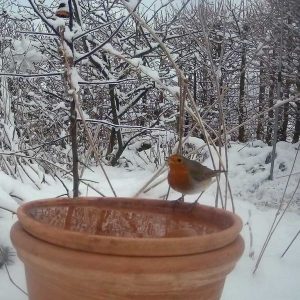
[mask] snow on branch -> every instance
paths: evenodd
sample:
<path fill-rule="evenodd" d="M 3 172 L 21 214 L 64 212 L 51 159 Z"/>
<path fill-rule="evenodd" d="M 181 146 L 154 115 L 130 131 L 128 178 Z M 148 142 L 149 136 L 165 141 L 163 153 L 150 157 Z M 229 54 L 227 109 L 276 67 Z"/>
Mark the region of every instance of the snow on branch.
<path fill-rule="evenodd" d="M 114 79 L 108 80 L 94 80 L 90 81 L 78 80 L 78 84 L 83 85 L 117 85 L 121 83 L 133 82 L 139 80 L 135 78 L 128 78 L 126 79 L 120 79 L 112 80 Z"/>
<path fill-rule="evenodd" d="M 102 48 L 108 43 L 110 42 L 113 37 L 117 34 L 125 22 L 127 21 L 131 14 L 128 14 L 119 25 L 116 29 L 106 40 L 89 52 L 83 55 L 77 59 L 76 59 L 74 63 L 75 65 L 81 61 L 89 57 L 98 51 Z"/>
<path fill-rule="evenodd" d="M 74 34 L 73 38 L 73 42 L 74 41 L 90 33 L 98 30 L 109 25 L 116 23 L 118 21 L 123 19 L 125 17 L 123 16 L 121 17 L 106 23 L 100 25 L 96 27 L 86 31 L 76 34 Z"/>
<path fill-rule="evenodd" d="M 175 97 L 178 93 L 178 89 L 171 86 L 168 86 L 163 83 L 160 78 L 157 72 L 158 71 L 155 71 L 150 68 L 143 65 L 141 59 L 137 58 L 128 58 L 120 52 L 114 49 L 112 45 L 110 44 L 106 44 L 103 48 L 103 50 L 125 61 L 134 67 L 142 73 L 149 77 L 161 88 L 166 90 Z"/>
<path fill-rule="evenodd" d="M 11 73 L 0 73 L 0 76 L 3 77 L 12 77 L 29 78 L 45 77 L 56 76 L 62 76 L 63 74 L 63 72 L 52 72 L 54 73 L 50 73 L 34 74 L 29 74 Z"/>
<path fill-rule="evenodd" d="M 45 17 L 39 10 L 37 6 L 33 0 L 28 0 L 35 13 L 39 16 L 41 20 L 53 30 L 57 36 L 61 36 L 60 35 L 57 29 L 59 26 L 63 26 L 65 25 L 65 21 L 61 18 L 57 18 L 56 20 L 52 20 Z"/>
<path fill-rule="evenodd" d="M 106 125 L 109 127 L 116 128 L 120 129 L 118 128 L 137 130 L 154 131 L 167 131 L 166 129 L 162 128 L 152 128 L 140 126 L 128 125 L 122 125 L 114 124 L 110 122 L 104 120 L 92 119 L 85 119 L 86 122 L 94 123 L 98 123 Z M 83 121 L 79 118 L 77 118 L 77 121 Z"/>

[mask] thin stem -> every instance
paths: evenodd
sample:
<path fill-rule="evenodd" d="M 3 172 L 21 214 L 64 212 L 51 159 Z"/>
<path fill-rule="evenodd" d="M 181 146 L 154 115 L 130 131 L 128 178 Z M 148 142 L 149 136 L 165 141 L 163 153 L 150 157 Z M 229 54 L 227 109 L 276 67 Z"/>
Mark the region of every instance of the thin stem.
<path fill-rule="evenodd" d="M 152 183 L 154 179 L 155 179 L 164 172 L 164 169 L 166 165 L 166 163 L 164 163 L 156 172 L 140 189 L 135 193 L 133 197 L 138 197 L 145 189 L 146 188 L 148 187 L 150 183 Z"/>
<path fill-rule="evenodd" d="M 74 41 L 90 33 L 98 30 L 102 28 L 112 24 L 124 18 L 124 16 L 121 16 L 121 17 L 101 25 L 94 28 L 93 28 L 81 33 L 81 34 L 76 35 L 73 37 L 73 41 Z"/>
<path fill-rule="evenodd" d="M 184 78 L 179 78 L 181 82 L 180 83 L 180 88 L 179 107 L 179 122 L 178 131 L 179 139 L 177 152 L 180 154 L 182 153 L 182 141 L 184 134 L 184 122 L 185 104 L 187 84 L 186 80 L 182 79 Z"/>
<path fill-rule="evenodd" d="M 52 72 L 52 73 L 34 74 L 27 74 L 9 73 L 0 73 L 0 76 L 7 77 L 12 77 L 29 78 L 47 77 L 56 76 L 62 76 L 63 74 L 63 72 Z"/>
<path fill-rule="evenodd" d="M 277 222 L 277 219 L 280 214 L 280 211 L 283 205 L 284 199 L 291 176 L 292 173 L 296 162 L 300 147 L 300 145 L 299 145 L 294 159 L 291 171 L 286 184 L 282 198 L 278 208 L 272 224 L 266 239 L 264 243 L 256 263 L 253 273 L 255 273 L 259 266 L 263 256 L 271 238 L 280 222 L 282 218 L 294 197 L 295 194 L 299 186 L 300 182 L 300 179 L 297 186 L 293 194 L 281 216 Z"/>
<path fill-rule="evenodd" d="M 277 141 L 278 131 L 278 125 L 279 109 L 277 106 L 275 109 L 275 116 L 273 132 L 274 132 L 273 141 L 272 149 L 272 153 L 271 157 L 272 157 L 271 161 L 271 165 L 270 170 L 269 180 L 273 180 L 274 164 L 275 164 L 276 150 Z"/>
<path fill-rule="evenodd" d="M 87 133 L 87 137 L 91 146 L 93 147 L 93 149 L 96 159 L 99 164 L 102 171 L 115 197 L 117 197 L 117 195 L 106 172 L 103 166 L 98 152 L 94 142 L 93 139 L 92 135 L 87 125 L 87 123 L 83 112 L 80 104 L 78 95 L 79 94 L 75 93 L 74 99 L 77 110 L 83 123 L 83 125 Z"/>
<path fill-rule="evenodd" d="M 2 206 L 0 206 L 0 209 L 2 209 L 9 212 L 13 214 L 16 214 L 16 212 L 7 208 L 6 208 Z"/>
<path fill-rule="evenodd" d="M 70 106 L 70 134 L 71 138 L 72 156 L 72 163 L 73 185 L 73 197 L 79 197 L 79 183 L 80 183 L 78 166 L 79 160 L 78 153 L 77 130 L 77 121 L 76 123 L 77 116 L 76 107 L 74 99 L 76 96 L 77 92 L 72 83 L 71 75 L 71 71 L 73 62 L 73 59 L 68 58 L 67 52 L 65 48 L 64 37 L 64 32 L 65 28 L 61 26 L 60 30 L 61 46 L 63 50 L 63 57 L 65 69 L 66 74 L 67 74 L 66 78 L 69 88 L 73 90 L 72 96 L 73 100 Z M 71 45 L 72 53 L 73 51 L 73 45 Z M 70 3 L 69 1 L 69 5 L 71 5 Z"/>
<path fill-rule="evenodd" d="M 124 19 L 113 33 L 102 43 L 89 52 L 83 55 L 75 61 L 75 65 L 81 61 L 89 57 L 98 51 L 103 48 L 103 46 L 110 42 L 110 41 L 119 31 L 123 25 L 127 20 L 130 16 L 132 14 L 128 14 Z"/>
<path fill-rule="evenodd" d="M 78 155 L 78 151 L 77 132 L 77 128 L 76 115 L 77 115 L 75 107 L 75 102 L 73 101 L 71 102 L 70 111 L 70 131 L 72 150 L 72 158 L 73 162 L 72 164 L 73 182 L 73 197 L 78 197 L 79 193 L 79 180 L 78 161 L 79 163 Z"/>
<path fill-rule="evenodd" d="M 110 122 L 104 120 L 90 119 L 85 119 L 86 122 L 93 123 L 98 123 L 109 126 L 109 127 L 118 128 L 124 128 L 137 130 L 152 131 L 167 131 L 167 129 L 161 128 L 154 128 L 139 126 L 132 125 L 128 125 L 122 124 L 123 125 L 115 124 L 114 124 Z M 82 119 L 78 119 L 77 117 L 77 121 L 82 121 Z"/>
<path fill-rule="evenodd" d="M 4 266 L 5 268 L 10 281 L 13 285 L 23 293 L 28 296 L 28 293 L 24 290 L 17 284 L 15 283 L 10 274 L 6 263 L 4 263 Z M 3 251 L 1 247 L 0 248 L 0 252 L 3 253 Z"/>
<path fill-rule="evenodd" d="M 281 256 L 282 259 L 283 257 L 292 245 L 297 238 L 300 233 L 300 230 L 299 230 L 290 243 L 286 249 Z"/>

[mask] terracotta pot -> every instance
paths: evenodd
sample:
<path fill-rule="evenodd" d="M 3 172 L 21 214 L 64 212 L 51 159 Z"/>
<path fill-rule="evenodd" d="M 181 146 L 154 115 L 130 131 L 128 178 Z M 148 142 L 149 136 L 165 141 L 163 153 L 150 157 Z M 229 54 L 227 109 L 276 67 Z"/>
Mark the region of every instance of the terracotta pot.
<path fill-rule="evenodd" d="M 244 248 L 243 240 L 239 235 L 242 225 L 240 218 L 230 212 L 206 206 L 192 206 L 186 203 L 179 204 L 167 201 L 120 198 L 80 198 L 76 199 L 50 199 L 25 203 L 18 210 L 19 221 L 12 227 L 11 238 L 19 257 L 24 262 L 30 300 L 96 300 L 125 299 L 137 300 L 158 299 L 213 300 L 220 299 L 226 275 L 233 269 Z"/>

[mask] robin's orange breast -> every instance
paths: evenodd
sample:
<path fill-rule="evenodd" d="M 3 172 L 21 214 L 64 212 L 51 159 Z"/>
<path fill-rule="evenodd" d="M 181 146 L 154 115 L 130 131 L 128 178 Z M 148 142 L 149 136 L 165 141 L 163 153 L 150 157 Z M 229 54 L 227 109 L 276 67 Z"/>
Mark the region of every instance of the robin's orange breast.
<path fill-rule="evenodd" d="M 187 171 L 180 169 L 172 170 L 171 168 L 168 175 L 168 181 L 171 187 L 175 190 L 179 192 L 184 194 L 188 194 L 192 192 L 193 190 L 193 183 Z"/>

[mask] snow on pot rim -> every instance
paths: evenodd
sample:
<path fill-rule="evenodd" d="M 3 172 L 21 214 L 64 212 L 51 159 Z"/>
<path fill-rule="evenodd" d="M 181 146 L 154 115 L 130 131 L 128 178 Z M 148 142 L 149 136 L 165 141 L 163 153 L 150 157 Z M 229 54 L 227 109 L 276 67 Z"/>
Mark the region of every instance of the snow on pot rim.
<path fill-rule="evenodd" d="M 95 197 L 80 197 L 75 199 L 70 198 L 48 199 L 26 202 L 18 208 L 17 214 L 23 228 L 30 234 L 39 239 L 62 247 L 96 253 L 115 255 L 134 256 L 173 256 L 197 254 L 215 250 L 230 244 L 236 240 L 242 228 L 242 221 L 237 215 L 225 210 L 203 205 L 194 206 L 189 203 L 176 203 L 169 201 L 152 199 Z M 139 223 L 141 218 L 146 217 L 146 223 L 153 234 L 143 233 L 139 236 L 116 236 L 116 232 L 109 236 L 102 228 L 109 225 L 109 221 L 103 226 L 103 218 L 111 217 L 116 218 L 120 215 L 125 218 L 127 223 L 132 221 L 133 225 L 127 224 L 126 230 L 122 228 L 117 234 L 125 232 L 132 227 L 141 227 Z M 78 228 L 78 221 L 88 217 L 89 226 L 82 224 Z M 167 223 L 173 226 L 166 225 L 165 234 L 161 233 L 161 227 Z M 206 230 L 201 232 L 201 228 Z"/>

